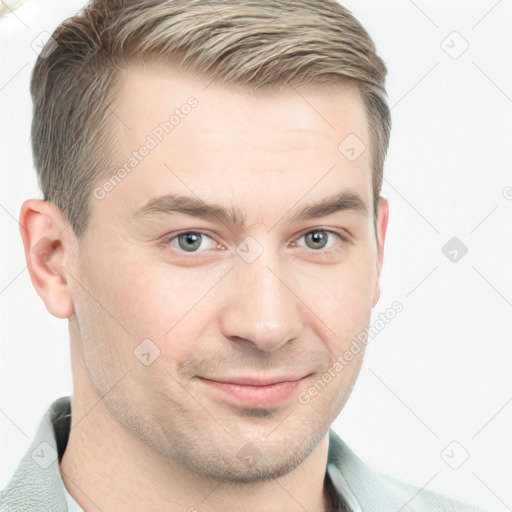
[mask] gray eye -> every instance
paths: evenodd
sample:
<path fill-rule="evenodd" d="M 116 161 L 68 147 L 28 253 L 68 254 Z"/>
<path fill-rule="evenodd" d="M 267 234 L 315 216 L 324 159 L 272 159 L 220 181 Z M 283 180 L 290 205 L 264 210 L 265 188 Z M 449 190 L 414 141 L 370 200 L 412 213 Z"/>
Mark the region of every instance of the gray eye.
<path fill-rule="evenodd" d="M 323 249 L 327 244 L 329 240 L 329 233 L 324 230 L 316 230 L 308 233 L 304 235 L 305 237 L 305 242 L 307 246 L 312 249 Z"/>
<path fill-rule="evenodd" d="M 180 250 L 181 249 L 188 252 L 193 252 L 200 248 L 202 241 L 203 237 L 204 236 L 200 233 L 189 232 L 191 233 L 185 233 L 178 236 L 177 239 Z"/>

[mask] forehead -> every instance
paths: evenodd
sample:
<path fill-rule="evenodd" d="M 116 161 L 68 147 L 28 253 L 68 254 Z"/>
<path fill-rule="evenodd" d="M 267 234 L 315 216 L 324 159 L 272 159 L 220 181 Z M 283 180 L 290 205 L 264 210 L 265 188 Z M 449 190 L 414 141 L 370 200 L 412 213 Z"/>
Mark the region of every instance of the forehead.
<path fill-rule="evenodd" d="M 202 130 L 218 134 L 229 132 L 231 137 L 243 139 L 248 133 L 252 135 L 262 130 L 266 131 L 270 129 L 294 133 L 307 132 L 311 134 L 332 136 L 334 144 L 347 128 L 357 132 L 365 139 L 367 127 L 366 113 L 359 90 L 353 82 L 318 86 L 259 89 L 255 92 L 239 86 L 215 83 L 184 72 L 171 71 L 160 65 L 149 67 L 128 67 L 123 74 L 123 81 L 119 91 L 118 113 L 128 131 L 125 135 L 128 139 L 134 125 L 149 132 L 153 127 L 155 121 L 161 122 L 166 120 L 192 97 L 198 101 L 200 114 L 192 117 L 185 125 L 201 126 Z"/>
<path fill-rule="evenodd" d="M 175 73 L 161 67 L 149 68 L 132 67 L 125 71 L 115 113 L 120 131 L 117 143 L 122 152 L 118 167 L 125 165 L 125 176 L 109 195 L 109 199 L 117 198 L 135 210 L 153 196 L 169 193 L 198 196 L 209 202 L 226 202 L 238 200 L 241 192 L 248 208 L 268 202 L 297 202 L 301 195 L 312 201 L 344 188 L 357 193 L 369 204 L 371 197 L 371 173 L 368 126 L 366 112 L 358 90 L 349 83 L 319 88 L 289 88 L 276 92 L 251 93 L 236 87 L 209 83 L 188 75 Z"/>

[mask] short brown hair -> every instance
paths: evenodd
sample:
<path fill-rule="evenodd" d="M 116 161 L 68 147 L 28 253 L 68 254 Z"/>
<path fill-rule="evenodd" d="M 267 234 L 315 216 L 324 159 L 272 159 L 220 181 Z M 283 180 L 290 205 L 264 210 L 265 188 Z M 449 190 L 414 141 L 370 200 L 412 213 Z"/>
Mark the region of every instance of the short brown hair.
<path fill-rule="evenodd" d="M 383 176 L 384 159 L 388 147 L 391 123 L 385 88 L 386 66 L 376 52 L 375 45 L 366 31 L 350 12 L 335 0 L 217 0 L 210 2 L 202 0 L 91 0 L 81 12 L 63 22 L 52 35 L 51 47 L 41 53 L 36 63 L 31 80 L 31 93 L 34 105 L 32 127 L 32 149 L 40 187 L 45 199 L 58 205 L 79 239 L 87 227 L 91 192 L 95 183 L 106 176 L 115 165 L 115 145 L 112 139 L 115 104 L 124 70 L 129 65 L 154 61 L 163 62 L 212 81 L 234 85 L 256 92 L 269 87 L 334 84 L 349 80 L 356 83 L 367 110 L 371 134 L 374 210 L 376 217 Z"/>

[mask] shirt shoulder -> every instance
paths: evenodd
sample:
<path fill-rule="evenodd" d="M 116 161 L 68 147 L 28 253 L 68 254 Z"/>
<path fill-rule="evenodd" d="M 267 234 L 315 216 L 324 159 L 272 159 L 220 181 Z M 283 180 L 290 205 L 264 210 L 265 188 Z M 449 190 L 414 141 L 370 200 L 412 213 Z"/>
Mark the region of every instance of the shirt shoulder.
<path fill-rule="evenodd" d="M 462 501 L 454 499 L 441 493 L 416 486 L 399 480 L 372 469 L 357 456 L 332 429 L 329 433 L 329 461 L 331 477 L 335 482 L 337 476 L 346 501 L 351 501 L 354 512 L 379 510 L 379 512 L 439 512 L 490 512 Z"/>
<path fill-rule="evenodd" d="M 62 512 L 68 510 L 59 467 L 59 463 L 65 448 L 69 432 L 70 406 L 70 397 L 63 397 L 54 402 L 42 419 L 32 442 L 7 485 L 0 493 L 0 512 L 25 512 L 29 510 L 35 512 Z"/>

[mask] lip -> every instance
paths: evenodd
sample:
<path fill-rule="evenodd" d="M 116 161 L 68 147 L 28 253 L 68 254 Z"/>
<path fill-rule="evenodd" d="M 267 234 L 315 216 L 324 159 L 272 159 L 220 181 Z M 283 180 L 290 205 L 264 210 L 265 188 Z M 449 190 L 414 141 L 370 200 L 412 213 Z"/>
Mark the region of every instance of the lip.
<path fill-rule="evenodd" d="M 309 375 L 304 376 L 292 376 L 268 378 L 250 377 L 240 377 L 216 379 L 211 379 L 199 377 L 199 380 L 215 393 L 221 396 L 221 398 L 238 405 L 253 407 L 274 407 L 286 402 L 296 395 L 296 393 L 301 384 Z"/>

